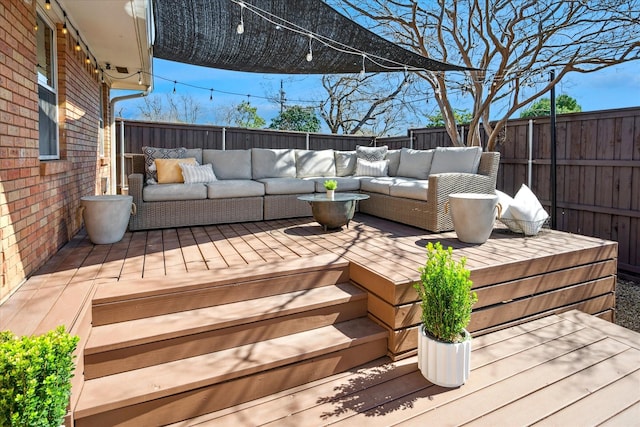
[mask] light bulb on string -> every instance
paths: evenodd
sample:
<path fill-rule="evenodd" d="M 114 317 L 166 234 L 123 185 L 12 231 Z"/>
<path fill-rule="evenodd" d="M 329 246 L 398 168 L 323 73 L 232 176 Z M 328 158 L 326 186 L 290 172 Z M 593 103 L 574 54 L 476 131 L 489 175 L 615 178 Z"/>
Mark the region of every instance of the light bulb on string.
<path fill-rule="evenodd" d="M 68 32 L 67 21 L 67 17 L 66 12 L 63 12 L 63 23 L 62 32 L 65 36 Z"/>
<path fill-rule="evenodd" d="M 91 60 L 88 54 L 85 59 L 85 62 L 88 66 L 91 62 Z"/>
<path fill-rule="evenodd" d="M 138 71 L 138 85 L 142 85 L 142 82 L 141 71 Z"/>
<path fill-rule="evenodd" d="M 176 92 L 176 87 L 177 81 L 174 81 L 173 92 L 171 93 L 175 94 Z"/>
<path fill-rule="evenodd" d="M 365 62 L 366 56 L 363 52 L 362 57 L 362 68 L 360 72 L 360 78 L 364 78 L 365 76 L 366 71 L 365 66 Z"/>
<path fill-rule="evenodd" d="M 236 32 L 237 30 L 237 34 L 243 34 L 244 32 L 244 25 L 243 16 L 245 5 L 244 3 L 240 2 L 239 5 L 241 9 L 241 13 L 240 22 L 237 27 Z"/>
<path fill-rule="evenodd" d="M 209 100 L 212 101 L 213 99 L 213 89 L 210 89 L 210 96 Z"/>
<path fill-rule="evenodd" d="M 310 33 L 309 35 L 309 50 L 306 56 L 306 60 L 307 62 L 311 62 L 313 60 L 312 43 L 313 36 Z"/>
<path fill-rule="evenodd" d="M 45 9 L 50 10 L 51 8 L 51 4 L 50 0 L 46 0 L 45 3 Z"/>

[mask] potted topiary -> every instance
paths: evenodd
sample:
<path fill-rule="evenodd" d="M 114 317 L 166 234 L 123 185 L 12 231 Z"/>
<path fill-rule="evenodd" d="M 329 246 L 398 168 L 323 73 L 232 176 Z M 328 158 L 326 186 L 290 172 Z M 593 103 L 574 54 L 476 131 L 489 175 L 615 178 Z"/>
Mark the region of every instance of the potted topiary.
<path fill-rule="evenodd" d="M 335 180 L 325 180 L 324 182 L 324 186 L 327 192 L 327 197 L 333 199 L 334 197 L 334 193 L 337 188 L 337 181 Z"/>
<path fill-rule="evenodd" d="M 75 367 L 73 354 L 79 340 L 78 336 L 72 336 L 65 331 L 64 326 L 39 336 L 27 337 L 18 337 L 9 331 L 0 331 L 0 426 L 43 426 L 60 427 L 67 410 L 71 389 L 71 380 Z"/>
<path fill-rule="evenodd" d="M 463 258 L 457 263 L 452 256 L 453 250 L 450 246 L 445 250 L 439 242 L 427 244 L 427 258 L 425 266 L 419 268 L 420 282 L 415 283 L 414 287 L 421 301 L 422 314 L 418 335 L 418 365 L 423 375 L 434 384 L 446 387 L 458 387 L 465 383 L 470 373 L 471 336 L 466 329 L 470 321 L 472 307 L 477 300 L 477 294 L 471 290 L 470 271 L 464 267 L 467 259 Z"/>

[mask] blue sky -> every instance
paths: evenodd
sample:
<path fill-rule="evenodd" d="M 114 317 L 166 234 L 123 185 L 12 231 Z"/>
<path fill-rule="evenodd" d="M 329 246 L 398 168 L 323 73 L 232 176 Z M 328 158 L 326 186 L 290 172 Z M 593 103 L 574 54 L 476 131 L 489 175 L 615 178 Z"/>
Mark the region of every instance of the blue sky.
<path fill-rule="evenodd" d="M 277 96 L 282 79 L 289 106 L 290 104 L 307 105 L 303 101 L 321 98 L 325 93 L 320 84 L 320 76 L 278 75 L 248 73 L 214 69 L 161 60 L 154 60 L 154 88 L 152 95 L 163 97 L 173 93 L 174 81 L 178 82 L 175 86 L 177 94 L 188 94 L 199 101 L 205 109 L 205 114 L 213 116 L 216 110 L 237 104 L 248 99 L 257 109 L 258 114 L 267 120 L 267 125 L 279 112 L 279 105 L 262 97 Z M 638 61 L 588 74 L 569 73 L 557 87 L 556 94 L 567 94 L 576 99 L 585 111 L 591 111 L 640 106 L 640 63 Z M 134 118 L 138 112 L 135 106 L 136 101 L 129 101 L 117 105 L 125 117 Z M 465 99 L 454 102 L 454 107 L 465 108 Z M 189 86 L 205 88 L 213 88 L 213 101 L 209 100 L 211 93 L 210 89 L 200 89 Z M 430 103 L 424 108 L 434 108 L 436 103 Z M 222 92 L 231 92 L 239 95 L 226 94 Z"/>

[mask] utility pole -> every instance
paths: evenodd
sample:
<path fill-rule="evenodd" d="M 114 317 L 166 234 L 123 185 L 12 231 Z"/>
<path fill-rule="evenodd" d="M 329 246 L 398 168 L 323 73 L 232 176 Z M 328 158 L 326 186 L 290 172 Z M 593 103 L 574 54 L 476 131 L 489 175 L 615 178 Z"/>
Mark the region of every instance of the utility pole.
<path fill-rule="evenodd" d="M 280 87 L 280 114 L 282 114 L 283 113 L 286 100 L 285 93 L 283 87 L 283 81 L 281 78 Z"/>

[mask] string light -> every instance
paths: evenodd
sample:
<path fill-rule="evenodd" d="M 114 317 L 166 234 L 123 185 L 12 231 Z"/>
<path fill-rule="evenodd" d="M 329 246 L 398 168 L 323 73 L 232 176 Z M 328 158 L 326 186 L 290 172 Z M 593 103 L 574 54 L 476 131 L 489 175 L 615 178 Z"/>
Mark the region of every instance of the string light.
<path fill-rule="evenodd" d="M 360 72 L 360 78 L 364 78 L 365 74 L 366 74 L 365 63 L 365 59 L 367 58 L 366 54 L 363 53 L 362 56 L 362 69 Z"/>
<path fill-rule="evenodd" d="M 91 63 L 91 60 L 88 54 L 87 53 L 85 60 L 85 62 L 87 65 Z"/>
<path fill-rule="evenodd" d="M 313 59 L 312 46 L 312 42 L 313 38 L 312 34 L 309 34 L 309 50 L 306 56 L 306 60 L 307 62 L 311 62 Z"/>
<path fill-rule="evenodd" d="M 45 3 L 45 8 L 46 10 L 50 10 L 51 8 L 51 4 L 50 0 L 46 0 Z"/>
<path fill-rule="evenodd" d="M 243 34 L 244 32 L 244 24 L 243 15 L 245 7 L 246 7 L 244 3 L 243 2 L 239 2 L 240 10 L 240 22 L 237 27 L 236 32 L 237 30 L 237 34 Z"/>
<path fill-rule="evenodd" d="M 175 94 L 176 92 L 176 87 L 177 81 L 174 80 L 174 84 L 172 93 Z"/>
<path fill-rule="evenodd" d="M 142 78 L 141 71 L 138 71 L 138 85 L 142 85 Z"/>
<path fill-rule="evenodd" d="M 213 88 L 211 88 L 210 91 L 210 95 L 209 100 L 212 101 L 213 99 Z"/>
<path fill-rule="evenodd" d="M 68 34 L 67 21 L 67 17 L 66 12 L 63 12 L 63 23 L 62 32 L 65 36 L 66 35 Z"/>

